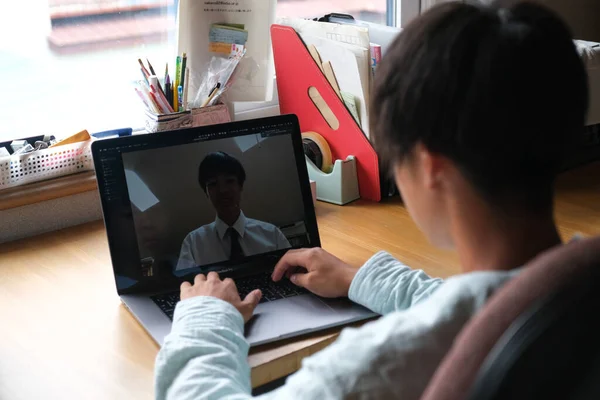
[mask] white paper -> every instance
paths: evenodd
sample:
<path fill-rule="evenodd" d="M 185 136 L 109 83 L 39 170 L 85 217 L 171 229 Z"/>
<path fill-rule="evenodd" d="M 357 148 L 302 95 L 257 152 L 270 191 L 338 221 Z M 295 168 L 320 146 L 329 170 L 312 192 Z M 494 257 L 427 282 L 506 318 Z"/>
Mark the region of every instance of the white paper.
<path fill-rule="evenodd" d="M 275 20 L 276 0 L 180 0 L 178 11 L 178 54 L 187 53 L 187 64 L 196 78 L 189 81 L 198 83 L 198 78 L 207 72 L 202 70 L 207 66 L 212 55 L 208 52 L 210 25 L 223 23 L 234 24 L 243 24 L 249 34 L 246 46 L 247 50 L 244 70 L 249 72 L 227 90 L 227 101 L 261 101 L 270 100 L 274 71 L 270 34 L 270 27 Z M 190 87 L 190 96 L 194 96 L 198 87 Z M 248 67 L 254 63 L 256 67 Z"/>
<path fill-rule="evenodd" d="M 356 25 L 328 23 L 294 18 L 282 17 L 276 23 L 292 27 L 301 35 L 306 34 L 321 37 L 335 41 L 359 46 L 368 49 L 370 45 L 369 31 L 367 27 Z"/>
<path fill-rule="evenodd" d="M 131 170 L 125 169 L 126 182 L 127 184 L 130 200 L 141 212 L 145 212 L 146 210 L 159 203 L 159 200 L 138 175 L 138 174 Z"/>
<path fill-rule="evenodd" d="M 330 60 L 341 90 L 351 93 L 357 97 L 361 126 L 365 135 L 369 138 L 369 129 L 368 106 L 370 99 L 370 93 L 372 74 L 371 70 L 370 39 L 368 28 L 362 26 L 319 22 L 294 18 L 280 18 L 277 23 L 294 28 L 302 38 L 306 45 L 313 44 L 319 52 L 323 63 Z M 352 54 L 355 60 L 347 67 L 335 57 L 343 53 L 343 59 L 347 60 L 347 53 Z M 358 69 L 358 80 L 361 90 L 356 91 L 356 83 L 350 82 L 355 79 L 354 64 Z"/>
<path fill-rule="evenodd" d="M 347 45 L 326 39 L 309 35 L 302 35 L 302 39 L 307 45 L 311 44 L 315 46 L 323 62 L 330 61 L 337 81 L 341 91 L 352 94 L 355 98 L 362 129 L 366 136 L 369 137 L 369 119 L 368 110 L 370 86 L 368 77 L 371 77 L 370 65 L 366 65 L 370 59 L 369 50 L 365 49 L 365 53 L 362 52 L 358 46 Z M 358 57 L 357 53 L 362 53 Z"/>

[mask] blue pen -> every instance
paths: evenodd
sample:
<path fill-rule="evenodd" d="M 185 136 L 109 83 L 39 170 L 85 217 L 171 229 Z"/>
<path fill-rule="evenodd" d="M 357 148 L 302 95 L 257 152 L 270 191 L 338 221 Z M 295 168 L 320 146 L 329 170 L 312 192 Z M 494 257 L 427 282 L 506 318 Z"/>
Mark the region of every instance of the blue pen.
<path fill-rule="evenodd" d="M 183 111 L 183 99 L 182 101 L 183 90 L 181 84 L 177 89 L 178 95 L 178 109 L 180 112 Z"/>

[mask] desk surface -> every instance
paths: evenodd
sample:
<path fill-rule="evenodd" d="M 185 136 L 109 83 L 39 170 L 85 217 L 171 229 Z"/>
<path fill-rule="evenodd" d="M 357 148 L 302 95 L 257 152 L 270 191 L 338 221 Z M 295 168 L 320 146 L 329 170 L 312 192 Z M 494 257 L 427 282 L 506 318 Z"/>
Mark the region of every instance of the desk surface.
<path fill-rule="evenodd" d="M 103 225 L 100 221 L 0 246 L 0 399 L 60 398 L 113 399 L 151 398 L 153 394 L 153 366 L 158 347 L 120 303 L 115 291 L 106 238 Z M 445 277 L 459 272 L 458 262 L 453 254 L 432 248 L 417 229 L 398 199 L 392 199 L 379 204 L 360 201 L 341 207 L 320 203 L 316 206 L 323 247 L 352 264 L 360 265 L 377 250 L 386 249 L 412 267 L 422 268 L 431 275 Z M 567 238 L 578 232 L 588 235 L 600 235 L 600 162 L 561 176 L 557 197 L 556 215 L 561 234 Z M 257 386 L 297 370 L 303 357 L 314 353 L 333 341 L 339 329 L 259 347 L 251 351 L 250 359 L 253 386 Z"/>

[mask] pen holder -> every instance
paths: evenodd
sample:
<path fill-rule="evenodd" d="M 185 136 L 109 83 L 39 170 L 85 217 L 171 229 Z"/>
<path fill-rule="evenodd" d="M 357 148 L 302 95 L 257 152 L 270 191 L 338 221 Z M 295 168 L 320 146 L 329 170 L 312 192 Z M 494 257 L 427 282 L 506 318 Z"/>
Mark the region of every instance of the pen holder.
<path fill-rule="evenodd" d="M 316 195 L 317 199 L 323 201 L 339 205 L 344 205 L 360 198 L 357 175 L 356 160 L 353 155 L 349 155 L 345 160 L 336 160 L 334 163 L 332 173 L 324 173 L 307 157 L 305 157 L 310 180 L 316 181 Z"/>
<path fill-rule="evenodd" d="M 156 115 L 146 110 L 146 116 L 145 125 L 147 132 L 152 133 L 189 128 L 194 127 L 210 125 L 229 122 L 231 121 L 229 110 L 225 104 L 219 104 L 214 106 L 192 109 L 176 113 Z"/>
<path fill-rule="evenodd" d="M 31 152 L 26 154 L 9 156 L 0 158 L 0 190 L 35 182 L 59 177 L 69 175 L 88 170 L 93 170 L 94 166 L 91 151 L 91 144 L 93 140 L 57 146 Z"/>

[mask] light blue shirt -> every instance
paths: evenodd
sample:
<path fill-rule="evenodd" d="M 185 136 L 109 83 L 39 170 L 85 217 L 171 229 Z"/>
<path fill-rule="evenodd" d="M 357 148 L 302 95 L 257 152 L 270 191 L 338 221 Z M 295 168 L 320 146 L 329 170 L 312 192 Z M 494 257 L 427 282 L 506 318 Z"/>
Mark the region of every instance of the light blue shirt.
<path fill-rule="evenodd" d="M 179 270 L 226 261 L 230 258 L 231 239 L 227 232 L 229 226 L 217 216 L 215 221 L 190 232 L 184 239 L 176 269 Z M 239 235 L 239 240 L 244 256 L 250 256 L 288 248 L 290 244 L 284 235 L 275 225 L 246 217 L 242 211 L 232 227 Z"/>
<path fill-rule="evenodd" d="M 385 316 L 358 328 L 345 328 L 335 342 L 320 352 L 303 360 L 300 370 L 288 378 L 283 386 L 262 396 L 263 399 L 331 399 L 354 398 L 385 399 L 391 398 L 418 399 L 458 333 L 471 316 L 484 305 L 493 292 L 513 276 L 519 270 L 475 272 L 456 276 L 444 281 L 428 277 L 423 271 L 410 269 L 383 251 L 372 257 L 358 272 L 351 285 L 349 298 Z M 181 301 L 176 307 L 172 330 L 156 358 L 156 399 L 190 400 L 207 399 L 251 399 L 250 368 L 247 361 L 249 346 L 244 337 L 244 323 L 241 314 L 230 304 L 212 297 L 198 297 Z"/>

